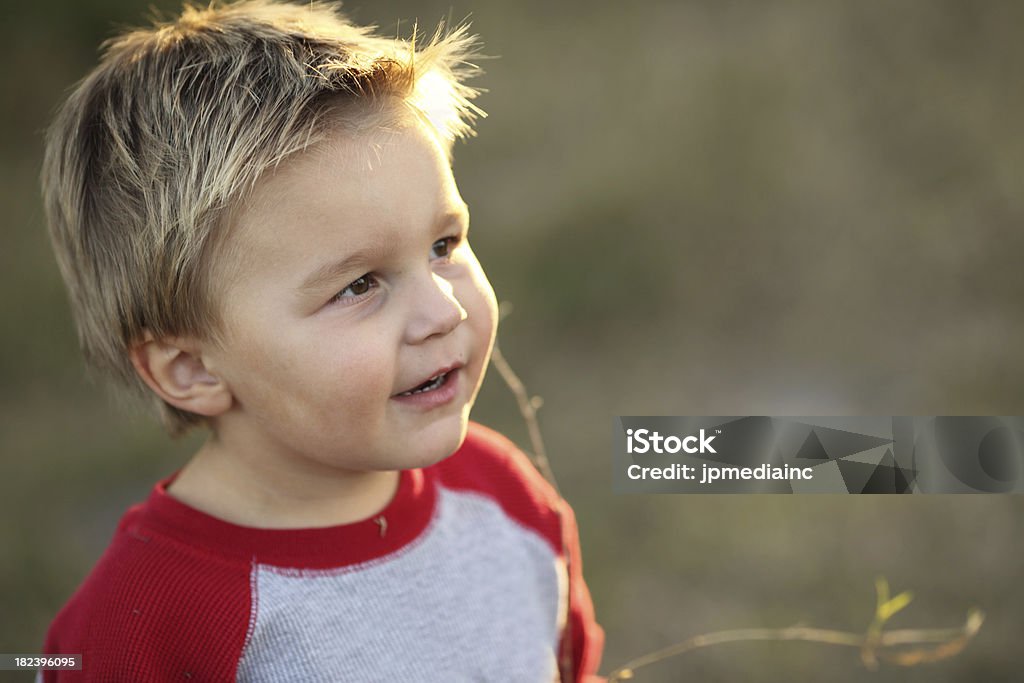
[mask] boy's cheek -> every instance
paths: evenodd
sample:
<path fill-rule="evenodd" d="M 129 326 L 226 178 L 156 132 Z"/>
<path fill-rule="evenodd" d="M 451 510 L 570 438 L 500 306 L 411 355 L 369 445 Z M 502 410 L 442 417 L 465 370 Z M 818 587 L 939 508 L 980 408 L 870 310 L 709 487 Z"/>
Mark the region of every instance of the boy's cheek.
<path fill-rule="evenodd" d="M 496 295 L 483 267 L 473 254 L 470 266 L 471 278 L 476 288 L 479 293 L 487 303 L 491 315 L 497 322 L 497 306 Z"/>
<path fill-rule="evenodd" d="M 471 324 L 481 332 L 487 331 L 492 339 L 496 333 L 498 321 L 498 306 L 495 294 L 489 283 L 481 272 L 481 277 L 473 279 L 472 294 L 475 300 L 475 305 L 469 316 L 476 316 L 477 320 L 470 320 Z"/>
<path fill-rule="evenodd" d="M 499 321 L 499 308 L 496 295 L 488 280 L 484 275 L 483 279 L 484 289 L 483 293 L 486 299 L 489 311 L 489 315 L 491 320 L 491 330 L 492 338 L 496 333 Z"/>

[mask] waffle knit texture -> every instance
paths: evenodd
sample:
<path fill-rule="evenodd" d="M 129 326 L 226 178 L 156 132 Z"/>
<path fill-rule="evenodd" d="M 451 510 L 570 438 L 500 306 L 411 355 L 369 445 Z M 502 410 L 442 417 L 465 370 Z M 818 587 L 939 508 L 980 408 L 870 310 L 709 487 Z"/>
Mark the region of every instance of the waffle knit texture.
<path fill-rule="evenodd" d="M 148 499 L 124 514 L 111 544 L 89 576 L 50 626 L 44 653 L 83 654 L 83 671 L 43 671 L 43 683 L 83 681 L 514 681 L 593 681 L 604 642 L 583 577 L 574 514 L 511 442 L 491 430 L 471 422 L 467 440 L 455 454 L 432 467 L 402 471 L 395 497 L 381 512 L 366 520 L 334 527 L 299 529 L 262 529 L 233 525 L 187 506 L 165 492 L 173 476 L 156 484 Z"/>

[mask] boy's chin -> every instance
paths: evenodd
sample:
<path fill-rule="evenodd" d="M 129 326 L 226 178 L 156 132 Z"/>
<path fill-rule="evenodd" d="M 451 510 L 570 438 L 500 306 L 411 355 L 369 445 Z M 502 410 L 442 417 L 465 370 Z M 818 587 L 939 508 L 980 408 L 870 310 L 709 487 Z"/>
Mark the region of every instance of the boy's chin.
<path fill-rule="evenodd" d="M 458 424 L 452 425 L 442 433 L 427 440 L 422 444 L 422 450 L 416 455 L 416 464 L 412 464 L 407 468 L 427 467 L 442 461 L 455 453 L 464 443 L 467 433 L 468 425 L 466 420 L 461 420 Z"/>

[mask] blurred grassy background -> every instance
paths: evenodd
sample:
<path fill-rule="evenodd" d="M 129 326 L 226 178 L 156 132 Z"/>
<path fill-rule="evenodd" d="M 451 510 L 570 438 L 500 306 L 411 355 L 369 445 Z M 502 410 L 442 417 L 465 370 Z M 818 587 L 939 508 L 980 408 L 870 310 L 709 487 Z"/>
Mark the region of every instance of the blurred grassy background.
<path fill-rule="evenodd" d="M 613 496 L 609 471 L 611 420 L 617 414 L 1023 414 L 1024 182 L 1024 3 L 923 0 L 902 3 L 665 1 L 605 2 L 349 2 L 349 15 L 394 34 L 396 25 L 470 16 L 494 60 L 487 61 L 479 138 L 456 149 L 456 174 L 473 214 L 473 242 L 500 298 L 515 305 L 499 334 L 504 352 L 532 391 L 545 397 L 541 422 L 560 482 L 579 517 L 587 578 L 608 637 L 603 669 L 703 631 L 803 623 L 858 630 L 871 619 L 874 576 L 887 575 L 894 590 L 914 589 L 915 602 L 894 620 L 894 626 L 954 626 L 976 605 L 989 615 L 978 639 L 957 659 L 910 670 L 863 671 L 855 652 L 804 644 L 738 644 L 691 654 L 638 673 L 640 681 L 948 681 L 1017 680 L 1024 661 L 1019 642 L 1024 632 L 1024 501 L 1019 497 Z M 5 6 L 1 188 L 6 223 L 0 259 L 0 447 L 5 473 L 1 479 L 0 652 L 37 652 L 49 621 L 101 553 L 124 507 L 144 497 L 153 481 L 180 466 L 198 441 L 168 442 L 152 419 L 127 416 L 84 376 L 62 285 L 45 236 L 37 185 L 42 130 L 65 89 L 95 64 L 97 45 L 119 25 L 139 24 L 151 3 L 122 0 L 56 1 Z M 474 417 L 527 443 L 513 402 L 492 371 Z"/>

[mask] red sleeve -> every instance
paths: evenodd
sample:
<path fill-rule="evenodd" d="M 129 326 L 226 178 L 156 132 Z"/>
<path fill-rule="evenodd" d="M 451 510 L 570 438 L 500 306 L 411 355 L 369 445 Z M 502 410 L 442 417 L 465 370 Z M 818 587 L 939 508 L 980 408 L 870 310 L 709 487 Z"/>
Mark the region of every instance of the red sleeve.
<path fill-rule="evenodd" d="M 197 554 L 124 519 L 112 543 L 88 578 L 58 615 L 48 632 L 43 652 L 50 655 L 82 654 L 81 671 L 43 671 L 43 683 L 67 683 L 119 681 L 205 681 L 234 680 L 238 660 L 246 637 L 250 604 L 248 568 L 241 564 L 230 564 Z"/>
<path fill-rule="evenodd" d="M 583 579 L 582 562 L 577 528 L 574 514 L 567 502 L 561 500 L 560 511 L 563 527 L 563 545 L 568 565 L 568 592 L 569 600 L 568 619 L 561 644 L 562 660 L 560 664 L 563 681 L 576 681 L 580 683 L 593 683 L 606 680 L 597 675 L 604 643 L 604 632 L 596 620 L 590 593 Z M 572 668 L 567 672 L 567 666 Z"/>

